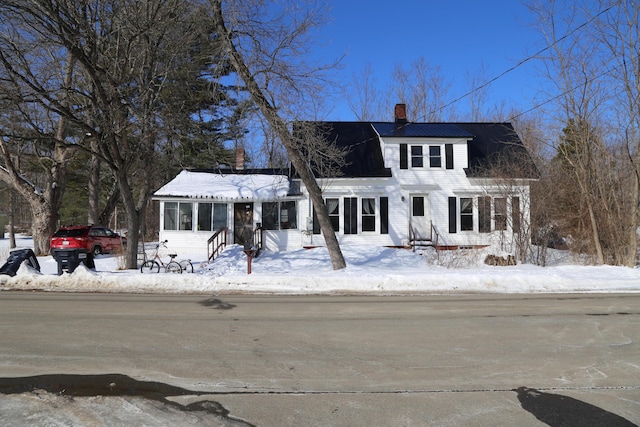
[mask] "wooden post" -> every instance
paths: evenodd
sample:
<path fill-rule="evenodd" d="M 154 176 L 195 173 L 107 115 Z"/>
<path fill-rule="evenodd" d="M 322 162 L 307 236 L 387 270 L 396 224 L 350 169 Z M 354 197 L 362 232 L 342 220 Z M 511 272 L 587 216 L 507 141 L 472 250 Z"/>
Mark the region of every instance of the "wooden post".
<path fill-rule="evenodd" d="M 251 249 L 246 249 L 242 251 L 247 255 L 247 274 L 251 274 L 252 271 L 251 270 L 252 259 L 254 258 L 256 251 L 257 250 Z"/>

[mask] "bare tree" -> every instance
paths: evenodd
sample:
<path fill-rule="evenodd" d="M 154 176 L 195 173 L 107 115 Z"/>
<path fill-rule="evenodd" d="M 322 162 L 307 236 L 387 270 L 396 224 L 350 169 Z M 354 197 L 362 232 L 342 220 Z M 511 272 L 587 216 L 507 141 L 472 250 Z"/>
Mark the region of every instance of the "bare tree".
<path fill-rule="evenodd" d="M 59 117 L 58 133 L 54 136 L 60 152 L 72 145 L 100 158 L 101 163 L 110 169 L 118 186 L 117 191 L 126 211 L 128 234 L 126 268 L 136 268 L 139 233 L 149 199 L 158 178 L 166 178 L 153 167 L 158 165 L 157 158 L 173 149 L 167 144 L 174 141 L 174 135 L 184 133 L 186 139 L 194 135 L 190 126 L 196 113 L 224 100 L 213 81 L 228 68 L 215 55 L 215 43 L 206 8 L 202 3 L 173 0 L 155 0 L 143 2 L 131 2 L 119 0 L 78 2 L 73 0 L 31 2 L 20 0 L 4 1 L 2 12 L 8 22 L 16 23 L 16 31 L 4 37 L 4 45 L 0 57 L 6 73 L 13 81 L 29 90 L 27 99 L 41 108 L 44 116 Z M 70 60 L 58 62 L 69 67 L 74 81 L 49 88 L 42 83 L 42 73 L 33 73 L 35 65 L 47 63 L 45 46 L 54 58 L 69 55 Z M 77 135 L 73 141 L 63 138 L 65 128 L 73 128 Z M 56 171 L 61 172 L 66 158 L 53 157 Z M 34 229 L 51 230 L 50 219 L 48 224 L 34 224 Z M 23 45 L 16 44 L 14 35 L 25 35 Z M 55 206 L 41 203 L 49 212 L 56 212 Z M 57 186 L 48 186 L 41 194 L 47 194 Z M 22 196 L 33 198 L 30 191 L 25 189 Z M 46 216 L 38 213 L 34 201 L 34 217 Z"/>
<path fill-rule="evenodd" d="M 626 165 L 623 169 L 628 180 L 627 184 L 630 198 L 627 208 L 626 217 L 630 221 L 625 231 L 628 236 L 624 240 L 628 242 L 625 258 L 627 267 L 635 265 L 638 248 L 638 236 L 637 231 L 640 224 L 640 3 L 636 0 L 618 2 L 610 12 L 601 16 L 598 22 L 598 37 L 609 52 L 610 76 L 616 83 L 615 87 L 619 89 L 614 92 L 614 102 L 610 104 L 615 113 L 613 130 L 621 142 L 621 153 Z"/>
<path fill-rule="evenodd" d="M 638 106 L 640 62 L 638 32 L 639 4 L 635 1 L 613 2 L 567 2 L 560 0 L 532 1 L 532 8 L 551 47 L 545 63 L 549 78 L 556 84 L 560 126 L 555 167 L 565 176 L 566 184 L 558 194 L 564 210 L 557 215 L 562 215 L 566 229 L 571 233 L 576 248 L 594 255 L 596 262 L 635 265 L 637 246 L 639 170 L 638 165 L 640 110 Z"/>
<path fill-rule="evenodd" d="M 34 244 L 34 251 L 38 256 L 49 253 L 49 239 L 57 227 L 58 212 L 66 183 L 67 165 L 75 148 L 69 137 L 69 119 L 56 111 L 55 104 L 62 109 L 69 107 L 71 90 L 74 78 L 73 66 L 74 60 L 72 53 L 61 53 L 39 35 L 25 36 L 19 29 L 19 25 L 12 16 L 4 15 L 5 21 L 0 34 L 0 73 L 2 77 L 0 91 L 3 107 L 0 119 L 0 178 L 6 183 L 30 205 L 32 216 L 32 233 Z M 33 59 L 44 54 L 50 60 L 46 63 Z M 48 94 L 44 98 L 39 96 L 44 93 Z"/>
<path fill-rule="evenodd" d="M 393 106 L 398 103 L 405 103 L 415 121 L 440 121 L 453 115 L 453 106 L 447 106 L 447 98 L 451 83 L 443 75 L 440 67 L 429 64 L 424 57 L 420 57 L 406 67 L 402 64 L 398 64 L 394 67 L 391 86 L 384 88 L 377 87 L 376 81 L 371 65 L 367 64 L 361 74 L 353 76 L 352 93 L 347 96 L 350 107 L 359 120 L 371 121 L 380 120 L 386 120 L 393 111 Z"/>
<path fill-rule="evenodd" d="M 273 18 L 273 5 L 267 5 L 257 2 L 241 7 L 239 2 L 232 2 L 223 13 L 222 0 L 212 0 L 214 26 L 232 65 L 240 78 L 244 83 L 251 98 L 284 146 L 292 165 L 300 176 L 308 191 L 319 221 L 334 269 L 344 268 L 346 264 L 330 221 L 320 188 L 309 166 L 301 153 L 299 143 L 282 114 L 292 111 L 292 94 L 303 99 L 318 95 L 317 80 L 313 78 L 315 69 L 310 68 L 303 63 L 303 51 L 310 46 L 305 44 L 310 30 L 321 22 L 321 8 L 309 8 L 310 4 L 297 3 Z M 313 88 L 311 93 L 306 91 Z"/>
<path fill-rule="evenodd" d="M 377 86 L 377 82 L 374 73 L 373 67 L 371 63 L 366 63 L 361 73 L 353 75 L 352 83 L 349 88 L 349 92 L 344 94 L 351 110 L 359 121 L 373 121 L 380 120 L 388 114 L 390 110 L 384 110 L 389 106 L 386 98 L 381 89 Z"/>

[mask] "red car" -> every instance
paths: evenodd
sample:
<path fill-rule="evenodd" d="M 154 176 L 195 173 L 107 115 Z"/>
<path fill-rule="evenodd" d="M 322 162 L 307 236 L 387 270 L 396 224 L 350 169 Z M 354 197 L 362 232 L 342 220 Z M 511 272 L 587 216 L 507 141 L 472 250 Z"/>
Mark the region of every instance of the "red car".
<path fill-rule="evenodd" d="M 97 226 L 70 226 L 61 228 L 51 237 L 50 244 L 50 249 L 85 249 L 95 256 L 104 253 L 117 251 L 125 248 L 126 244 L 126 238 L 121 236 L 110 229 L 103 226 Z"/>

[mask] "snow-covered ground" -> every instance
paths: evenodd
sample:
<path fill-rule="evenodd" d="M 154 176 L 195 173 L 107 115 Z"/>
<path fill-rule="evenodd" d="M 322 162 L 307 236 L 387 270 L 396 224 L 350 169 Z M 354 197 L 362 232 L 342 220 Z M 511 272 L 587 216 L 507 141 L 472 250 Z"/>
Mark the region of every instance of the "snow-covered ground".
<path fill-rule="evenodd" d="M 191 258 L 196 272 L 189 274 L 141 274 L 139 270 L 121 270 L 122 260 L 116 255 L 101 255 L 95 259 L 96 271 L 86 269 L 82 264 L 71 274 L 57 275 L 57 263 L 51 256 L 39 257 L 41 272 L 37 272 L 23 265 L 15 277 L 0 275 L 0 290 L 34 290 L 80 292 L 177 293 L 252 293 L 304 294 L 355 293 L 383 294 L 406 293 L 455 293 L 616 292 L 640 292 L 640 269 L 622 267 L 577 265 L 572 257 L 562 252 L 552 252 L 551 266 L 543 267 L 528 264 L 504 267 L 487 266 L 483 262 L 486 255 L 498 251 L 430 252 L 421 255 L 408 250 L 346 245 L 342 249 L 349 267 L 338 271 L 333 271 L 326 249 L 322 248 L 284 252 L 263 251 L 252 263 L 252 274 L 247 274 L 247 259 L 239 246 L 229 246 L 215 262 L 208 264 L 202 256 L 179 254 L 178 259 Z M 9 254 L 8 239 L 0 239 L 0 261 L 4 262 Z M 18 249 L 32 247 L 31 238 L 22 235 L 17 242 Z"/>
<path fill-rule="evenodd" d="M 489 267 L 482 262 L 489 251 L 445 252 L 420 255 L 407 250 L 361 247 L 342 247 L 349 267 L 333 272 L 326 249 L 300 250 L 282 253 L 264 252 L 252 262 L 252 275 L 247 275 L 247 258 L 238 246 L 230 246 L 214 263 L 208 264 L 201 257 L 191 256 L 196 271 L 191 274 L 142 274 L 137 270 L 121 270 L 122 261 L 118 256 L 104 255 L 95 258 L 96 272 L 81 266 L 72 274 L 57 275 L 57 264 L 51 256 L 39 258 L 41 273 L 36 272 L 23 265 L 15 277 L 0 276 L 0 290 L 35 290 L 78 292 L 181 293 L 279 293 L 283 294 L 364 293 L 368 294 L 473 292 L 514 293 L 537 292 L 640 292 L 640 269 L 605 266 L 578 266 L 567 253 L 555 252 L 551 268 L 526 265 L 506 267 Z M 186 412 L 182 409 L 142 398 L 122 396 L 69 397 L 37 390 L 13 395 L 0 395 L 0 410 L 4 420 L 13 425 L 91 425 L 115 426 L 126 425 L 245 425 L 241 422 L 224 419 L 209 411 Z M 9 255 L 8 238 L 0 241 L 0 261 L 4 262 Z M 22 236 L 17 243 L 20 248 L 32 248 L 32 240 Z"/>

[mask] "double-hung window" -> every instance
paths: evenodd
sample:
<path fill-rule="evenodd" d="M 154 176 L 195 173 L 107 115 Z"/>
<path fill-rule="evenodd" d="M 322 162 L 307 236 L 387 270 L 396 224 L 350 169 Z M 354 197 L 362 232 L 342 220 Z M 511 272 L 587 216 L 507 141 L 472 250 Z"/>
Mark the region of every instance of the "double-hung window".
<path fill-rule="evenodd" d="M 335 198 L 326 198 L 326 204 L 329 217 L 332 227 L 335 232 L 339 231 L 340 214 L 339 205 L 339 199 Z"/>
<path fill-rule="evenodd" d="M 429 164 L 431 168 L 441 168 L 442 166 L 441 146 L 429 146 Z"/>
<path fill-rule="evenodd" d="M 425 167 L 425 156 L 428 156 L 428 167 L 433 168 L 442 168 L 442 151 L 441 146 L 435 145 L 431 146 L 413 145 L 410 147 L 411 153 L 411 168 L 421 168 Z M 425 153 L 425 149 L 429 150 Z"/>
<path fill-rule="evenodd" d="M 463 231 L 473 231 L 473 198 L 460 198 L 460 229 Z"/>
<path fill-rule="evenodd" d="M 375 218 L 376 220 L 375 211 L 375 206 L 376 198 L 361 198 L 362 212 L 362 231 L 375 231 Z"/>
<path fill-rule="evenodd" d="M 423 151 L 423 147 L 418 145 L 419 146 L 411 146 L 411 167 L 414 168 L 421 168 L 424 166 Z"/>

